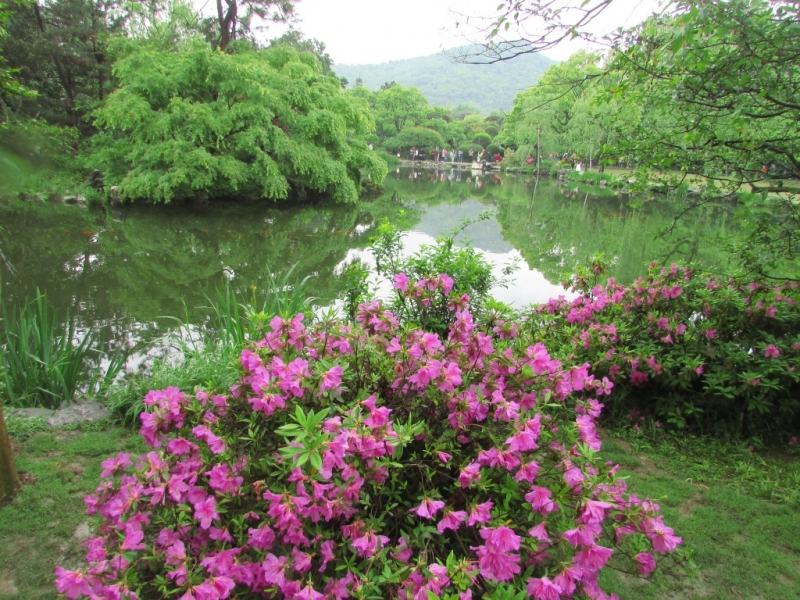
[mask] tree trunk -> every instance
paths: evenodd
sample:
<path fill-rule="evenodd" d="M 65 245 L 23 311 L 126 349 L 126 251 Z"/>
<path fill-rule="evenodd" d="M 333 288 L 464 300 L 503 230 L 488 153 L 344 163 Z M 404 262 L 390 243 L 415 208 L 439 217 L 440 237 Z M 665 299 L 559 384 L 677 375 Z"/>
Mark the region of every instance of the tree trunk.
<path fill-rule="evenodd" d="M 0 404 L 0 502 L 12 498 L 16 493 L 20 487 L 20 481 L 16 469 L 3 415 L 2 404 Z"/>

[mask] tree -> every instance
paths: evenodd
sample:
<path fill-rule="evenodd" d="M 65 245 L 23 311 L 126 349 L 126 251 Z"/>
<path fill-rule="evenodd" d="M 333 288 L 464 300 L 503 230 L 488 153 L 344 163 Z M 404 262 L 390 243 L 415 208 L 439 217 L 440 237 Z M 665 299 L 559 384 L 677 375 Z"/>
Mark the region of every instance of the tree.
<path fill-rule="evenodd" d="M 394 134 L 399 134 L 409 121 L 415 125 L 423 118 L 427 104 L 427 99 L 416 87 L 405 87 L 395 84 L 381 89 L 376 95 L 376 119 L 380 125 L 389 124 L 394 127 Z"/>
<path fill-rule="evenodd" d="M 252 23 L 254 18 L 276 22 L 285 22 L 291 20 L 294 15 L 294 5 L 296 0 L 216 0 L 217 16 L 217 22 L 219 33 L 218 47 L 222 50 L 226 50 L 231 41 L 251 33 L 253 28 Z"/>
<path fill-rule="evenodd" d="M 307 52 L 312 54 L 317 57 L 324 75 L 335 76 L 333 69 L 333 60 L 326 51 L 326 47 L 324 43 L 314 38 L 307 40 L 302 32 L 296 30 L 292 30 L 270 41 L 270 47 L 282 45 L 287 45 L 292 47 L 301 52 Z M 340 78 L 343 87 L 347 87 L 348 83 L 346 78 Z"/>
<path fill-rule="evenodd" d="M 97 102 L 102 101 L 113 87 L 110 63 L 107 59 L 105 46 L 108 35 L 121 34 L 127 13 L 116 0 L 57 0 L 45 3 L 35 0 L 13 5 L 9 15 L 8 36 L 2 40 L 2 51 L 11 67 L 17 70 L 20 83 L 36 93 L 35 97 L 14 99 L 14 106 L 25 116 L 43 117 L 51 123 L 88 129 L 88 123 L 84 118 Z"/>
<path fill-rule="evenodd" d="M 20 480 L 14 464 L 13 454 L 8 436 L 3 413 L 2 402 L 0 402 L 0 502 L 13 497 L 21 486 Z"/>
<path fill-rule="evenodd" d="M 309 190 L 329 195 L 336 201 L 353 202 L 358 198 L 362 177 L 370 176 L 376 184 L 384 179 L 387 167 L 380 157 L 369 151 L 362 137 L 374 129 L 367 103 L 341 90 L 339 79 L 322 74 L 317 58 L 284 45 L 259 51 L 245 50 L 232 54 L 212 50 L 207 44 L 195 39 L 172 51 L 151 43 L 120 40 L 121 54 L 114 67 L 121 86 L 97 113 L 97 124 L 104 132 L 96 137 L 96 163 L 106 174 L 107 184 L 118 184 L 124 198 L 163 202 L 205 194 L 214 198 L 252 196 L 265 199 L 286 199 L 291 191 Z"/>
<path fill-rule="evenodd" d="M 794 261 L 800 254 L 800 214 L 796 202 L 796 188 L 785 185 L 787 180 L 800 178 L 800 68 L 800 6 L 796 2 L 755 0 L 676 2 L 677 14 L 666 17 L 654 17 L 623 35 L 606 68 L 617 80 L 608 86 L 606 98 L 619 102 L 624 113 L 628 107 L 641 107 L 641 118 L 632 125 L 628 123 L 615 142 L 617 150 L 637 162 L 645 176 L 665 178 L 672 186 L 688 181 L 703 188 L 702 203 L 737 196 L 744 187 L 762 195 L 760 202 L 748 202 L 740 217 L 751 230 L 751 238 L 738 249 L 746 268 L 762 275 L 799 277 Z"/>

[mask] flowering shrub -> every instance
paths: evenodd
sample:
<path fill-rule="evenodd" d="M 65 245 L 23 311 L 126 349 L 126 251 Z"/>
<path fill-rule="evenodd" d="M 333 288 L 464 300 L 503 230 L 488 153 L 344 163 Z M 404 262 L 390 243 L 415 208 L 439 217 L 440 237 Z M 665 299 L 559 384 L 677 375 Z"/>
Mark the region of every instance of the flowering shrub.
<path fill-rule="evenodd" d="M 56 588 L 68 598 L 176 598 L 180 600 L 214 600 L 230 598 L 282 598 L 304 600 L 360 598 L 449 599 L 533 597 L 539 600 L 611 597 L 598 586 L 598 574 L 606 565 L 646 575 L 680 560 L 679 539 L 663 521 L 656 504 L 627 493 L 624 479 L 616 478 L 617 467 L 597 460 L 600 442 L 594 425 L 612 385 L 588 375 L 588 364 L 567 368 L 551 358 L 542 344 L 528 345 L 512 331 L 479 332 L 464 298 L 450 294 L 451 322 L 447 337 L 413 328 L 398 329 L 397 317 L 376 301 L 362 304 L 352 325 L 333 320 L 306 327 L 301 314 L 290 320 L 274 317 L 264 338 L 241 352 L 242 378 L 229 395 L 185 394 L 174 388 L 147 393 L 140 431 L 153 450 L 135 461 L 125 454 L 104 461 L 103 482 L 86 500 L 90 514 L 100 513 L 104 523 L 89 543 L 85 571 L 57 570 Z M 408 283 L 407 299 L 419 288 L 442 292 L 450 278 L 439 276 L 429 281 Z"/>
<path fill-rule="evenodd" d="M 794 282 L 773 285 L 736 279 L 722 280 L 673 263 L 668 269 L 651 263 L 648 275 L 627 288 L 609 279 L 606 285 L 594 285 L 594 279 L 605 267 L 597 262 L 589 273 L 573 279 L 573 288 L 581 294 L 571 302 L 560 298 L 541 306 L 528 325 L 550 348 L 563 350 L 565 361 L 591 364 L 590 372 L 599 379 L 606 378 L 616 386 L 612 399 L 607 403 L 610 415 L 623 415 L 632 409 L 679 427 L 695 427 L 706 431 L 725 430 L 748 434 L 773 434 L 778 431 L 795 434 L 800 426 L 800 317 L 798 285 Z"/>
<path fill-rule="evenodd" d="M 496 311 L 490 309 L 495 303 L 488 294 L 494 288 L 507 286 L 506 277 L 517 269 L 515 262 L 505 268 L 502 277 L 497 277 L 481 252 L 469 246 L 457 247 L 454 239 L 470 225 L 489 218 L 490 212 L 485 212 L 475 219 L 465 219 L 453 230 L 430 246 L 424 245 L 411 256 L 403 256 L 403 231 L 386 221 L 379 226 L 377 235 L 371 240 L 370 248 L 375 258 L 375 272 L 392 283 L 395 293 L 387 300 L 388 306 L 402 325 L 412 324 L 430 332 L 447 335 L 453 314 L 450 297 L 452 293 L 459 297 L 469 295 L 471 313 L 478 322 L 488 322 Z M 369 272 L 358 262 L 348 268 L 350 291 L 347 296 L 348 312 L 354 314 L 356 305 L 371 296 L 366 282 Z M 436 283 L 441 273 L 447 273 L 446 279 L 441 285 Z"/>

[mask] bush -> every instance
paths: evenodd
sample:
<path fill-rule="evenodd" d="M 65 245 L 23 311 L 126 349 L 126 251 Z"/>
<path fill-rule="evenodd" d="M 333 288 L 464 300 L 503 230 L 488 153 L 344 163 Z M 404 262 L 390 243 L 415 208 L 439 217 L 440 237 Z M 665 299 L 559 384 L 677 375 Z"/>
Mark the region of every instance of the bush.
<path fill-rule="evenodd" d="M 417 253 L 407 257 L 402 255 L 404 231 L 386 221 L 379 226 L 377 235 L 371 240 L 370 248 L 375 258 L 377 276 L 387 279 L 392 286 L 393 294 L 387 304 L 403 325 L 410 324 L 441 335 L 447 335 L 452 314 L 449 297 L 451 293 L 458 297 L 469 296 L 472 313 L 482 322 L 487 320 L 490 312 L 487 308 L 490 291 L 497 287 L 506 287 L 506 280 L 495 276 L 490 265 L 480 252 L 469 246 L 463 247 L 456 246 L 455 239 L 466 227 L 475 222 L 489 218 L 489 214 L 483 214 L 477 219 L 464 221 L 446 236 L 439 238 L 433 246 L 423 245 Z M 357 265 L 347 269 L 348 284 L 351 289 L 346 298 L 347 313 L 352 317 L 358 304 L 371 295 L 366 281 L 370 274 L 366 268 Z M 449 273 L 450 281 L 438 287 L 432 281 L 440 273 Z M 409 289 L 409 280 L 417 281 L 428 280 L 427 288 Z M 503 271 L 506 276 L 514 272 L 517 264 L 512 264 Z"/>
<path fill-rule="evenodd" d="M 134 464 L 125 453 L 104 462 L 103 481 L 87 502 L 90 512 L 104 518 L 98 535 L 89 540 L 86 571 L 57 570 L 57 589 L 67 596 L 162 598 L 340 598 L 512 598 L 605 597 L 598 587 L 598 573 L 607 566 L 648 574 L 660 563 L 674 564 L 680 539 L 664 524 L 657 505 L 626 493 L 625 480 L 596 459 L 599 442 L 594 424 L 602 405 L 593 398 L 609 390 L 587 374 L 586 366 L 564 369 L 540 344 L 532 345 L 501 332 L 493 334 L 476 330 L 466 300 L 451 293 L 452 319 L 447 338 L 408 327 L 398 332 L 398 318 L 376 301 L 360 305 L 354 325 L 332 320 L 306 328 L 301 318 L 274 318 L 264 339 L 241 353 L 242 379 L 229 395 L 185 394 L 174 388 L 147 393 L 141 433 L 153 450 Z M 409 290 L 445 285 L 445 275 L 409 284 Z"/>
<path fill-rule="evenodd" d="M 605 286 L 593 285 L 606 266 L 596 261 L 593 267 L 572 279 L 573 290 L 580 293 L 573 301 L 553 300 L 542 306 L 529 323 L 534 332 L 565 360 L 591 363 L 591 372 L 596 378 L 608 377 L 617 387 L 606 413 L 612 418 L 622 418 L 634 409 L 677 428 L 690 428 L 709 433 L 730 433 L 774 436 L 777 432 L 796 433 L 800 425 L 800 317 L 797 283 L 791 282 L 779 285 L 745 281 L 736 277 L 724 280 L 673 263 L 668 269 L 651 263 L 648 274 L 627 288 L 610 279 Z"/>

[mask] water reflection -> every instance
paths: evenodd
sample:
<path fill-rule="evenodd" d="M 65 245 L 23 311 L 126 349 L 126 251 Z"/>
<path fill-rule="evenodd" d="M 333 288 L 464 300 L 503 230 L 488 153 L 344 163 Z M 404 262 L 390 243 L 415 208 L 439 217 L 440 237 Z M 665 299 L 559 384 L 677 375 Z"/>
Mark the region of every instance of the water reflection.
<path fill-rule="evenodd" d="M 345 206 L 322 205 L 280 209 L 271 204 L 224 204 L 198 208 L 163 206 L 91 211 L 61 205 L 12 203 L 0 206 L 0 248 L 15 270 L 1 264 L 4 300 L 15 304 L 30 298 L 35 287 L 46 291 L 51 302 L 63 313 L 68 309 L 84 323 L 101 327 L 110 343 L 130 344 L 159 335 L 175 324 L 174 317 L 195 325 L 202 324 L 215 289 L 229 283 L 241 297 L 248 297 L 265 286 L 270 272 L 295 264 L 298 277 L 314 276 L 313 292 L 324 304 L 342 292 L 338 267 L 358 255 L 371 260 L 365 249 L 378 224 L 387 219 L 406 228 L 406 252 L 413 252 L 451 230 L 464 218 L 474 219 L 488 209 L 493 215 L 466 228 L 457 239 L 480 249 L 498 272 L 516 259 L 520 266 L 509 289 L 495 291 L 498 299 L 519 306 L 565 293 L 559 284 L 564 276 L 599 252 L 614 263 L 610 274 L 627 283 L 640 274 L 649 260 L 694 259 L 709 266 L 724 265 L 728 257 L 711 243 L 716 237 L 735 233 L 724 210 L 707 209 L 678 224 L 667 238 L 657 239 L 655 234 L 671 225 L 675 210 L 662 203 L 623 199 L 607 189 L 561 186 L 556 181 L 536 181 L 450 166 L 435 171 L 399 170 L 387 179 L 385 192 L 374 201 Z"/>

